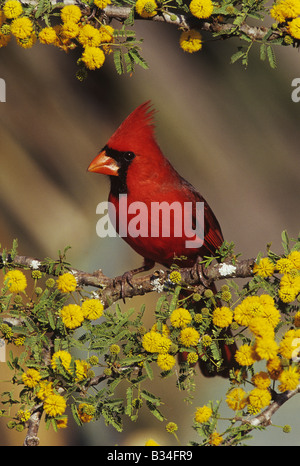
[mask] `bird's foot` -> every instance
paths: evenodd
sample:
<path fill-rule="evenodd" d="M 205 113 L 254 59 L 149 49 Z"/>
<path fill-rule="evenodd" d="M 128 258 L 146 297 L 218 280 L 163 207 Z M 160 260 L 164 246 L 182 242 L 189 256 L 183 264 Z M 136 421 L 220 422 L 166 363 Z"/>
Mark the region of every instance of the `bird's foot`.
<path fill-rule="evenodd" d="M 126 284 L 130 285 L 133 289 L 134 287 L 133 283 L 132 285 L 132 280 L 133 276 L 139 273 L 146 271 L 150 269 L 154 266 L 154 262 L 146 259 L 145 258 L 144 265 L 140 267 L 126 272 L 122 275 L 114 278 L 113 283 L 115 287 L 117 283 L 121 283 L 121 291 L 120 295 L 124 302 L 125 304 L 125 297 L 126 295 L 125 290 Z"/>
<path fill-rule="evenodd" d="M 211 282 L 211 280 L 206 277 L 205 274 L 204 269 L 205 271 L 205 266 L 204 264 L 199 262 L 200 258 L 198 257 L 193 267 L 193 271 L 192 273 L 197 275 L 201 284 L 206 288 L 210 288 Z"/>

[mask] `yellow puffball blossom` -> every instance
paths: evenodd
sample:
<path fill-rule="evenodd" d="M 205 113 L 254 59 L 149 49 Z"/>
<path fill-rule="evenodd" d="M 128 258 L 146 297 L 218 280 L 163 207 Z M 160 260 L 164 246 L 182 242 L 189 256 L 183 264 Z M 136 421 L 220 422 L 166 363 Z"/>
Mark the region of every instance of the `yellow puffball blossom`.
<path fill-rule="evenodd" d="M 168 337 L 170 334 L 170 330 L 166 324 L 163 324 L 162 327 L 161 334 L 164 336 Z M 161 333 L 158 331 L 157 324 L 155 324 L 153 325 L 151 330 Z"/>
<path fill-rule="evenodd" d="M 78 407 L 78 414 L 80 419 L 82 423 L 87 423 L 91 421 L 93 419 L 94 415 L 95 409 L 93 406 L 86 403 L 80 403 Z"/>
<path fill-rule="evenodd" d="M 22 375 L 22 378 L 24 385 L 29 386 L 27 387 L 32 388 L 36 386 L 40 380 L 41 378 L 40 372 L 34 369 L 28 369 L 27 372 Z"/>
<path fill-rule="evenodd" d="M 61 30 L 62 35 L 66 38 L 71 39 L 76 37 L 79 33 L 79 26 L 77 23 L 70 21 L 66 21 L 68 22 L 63 23 Z"/>
<path fill-rule="evenodd" d="M 82 323 L 84 320 L 84 316 L 82 310 L 80 306 L 75 304 L 70 304 L 63 307 L 60 312 L 60 315 L 65 326 L 70 329 L 74 329 L 80 327 Z"/>
<path fill-rule="evenodd" d="M 100 48 L 92 46 L 89 46 L 85 48 L 85 49 L 82 56 L 82 60 L 88 69 L 93 70 L 100 68 L 103 64 L 105 60 L 105 55 L 103 51 Z"/>
<path fill-rule="evenodd" d="M 67 428 L 67 424 L 68 418 L 66 415 L 64 418 L 60 419 L 59 418 L 56 422 L 57 428 L 61 429 L 62 428 Z"/>
<path fill-rule="evenodd" d="M 39 34 L 39 39 L 41 43 L 46 44 L 54 44 L 57 39 L 57 35 L 55 29 L 51 27 L 46 27 L 42 29 Z"/>
<path fill-rule="evenodd" d="M 0 33 L 0 48 L 6 46 L 9 42 L 11 38 L 11 35 L 9 34 L 4 34 Z"/>
<path fill-rule="evenodd" d="M 212 343 L 212 339 L 210 335 L 205 334 L 205 335 L 202 336 L 201 341 L 202 345 L 205 347 L 209 347 Z"/>
<path fill-rule="evenodd" d="M 30 415 L 31 417 L 30 411 L 26 410 L 27 411 L 22 410 L 18 410 L 16 414 L 19 420 L 24 423 L 30 419 Z"/>
<path fill-rule="evenodd" d="M 210 418 L 212 414 L 212 410 L 209 406 L 205 405 L 204 406 L 197 408 L 194 417 L 195 421 L 199 423 L 203 423 L 207 422 Z"/>
<path fill-rule="evenodd" d="M 75 372 L 76 374 L 75 381 L 79 381 L 84 379 L 87 378 L 89 369 L 91 368 L 90 364 L 85 361 L 77 360 L 75 360 L 75 365 L 76 369 Z"/>
<path fill-rule="evenodd" d="M 14 19 L 20 16 L 22 12 L 23 11 L 21 2 L 20 2 L 17 0 L 9 0 L 4 4 L 3 9 L 3 11 L 7 19 Z"/>
<path fill-rule="evenodd" d="M 137 12 L 141 17 L 146 18 L 155 16 L 157 13 L 156 8 L 157 10 L 157 5 L 155 1 L 153 0 L 137 0 L 135 6 L 135 8 Z"/>
<path fill-rule="evenodd" d="M 289 369 L 284 369 L 279 376 L 278 379 L 280 382 L 278 388 L 280 392 L 284 392 L 288 390 L 295 390 L 299 384 L 299 379 L 300 375 L 298 370 L 297 367 L 291 367 L 291 366 L 287 368 Z"/>
<path fill-rule="evenodd" d="M 215 432 L 213 432 L 210 436 L 209 440 L 209 444 L 213 446 L 218 446 L 222 443 L 223 439 L 223 438 L 219 433 Z"/>
<path fill-rule="evenodd" d="M 22 271 L 17 270 L 13 270 L 8 272 L 7 272 L 5 276 L 4 277 L 4 282 L 7 282 L 8 287 L 10 292 L 14 293 L 17 293 L 22 292 L 26 289 L 27 285 L 27 281 L 25 276 Z"/>
<path fill-rule="evenodd" d="M 101 317 L 102 316 L 104 307 L 100 300 L 96 299 L 89 299 L 83 302 L 81 307 L 83 314 L 84 318 L 91 320 L 95 320 Z"/>
<path fill-rule="evenodd" d="M 142 342 L 143 348 L 148 352 L 158 352 L 158 344 L 161 335 L 157 332 L 152 330 L 151 331 L 146 333 L 143 337 Z"/>
<path fill-rule="evenodd" d="M 102 9 L 106 8 L 107 5 L 111 4 L 111 0 L 94 0 L 94 4 L 99 8 Z"/>
<path fill-rule="evenodd" d="M 269 405 L 271 401 L 271 394 L 268 389 L 264 389 L 255 388 L 249 393 L 248 398 L 248 402 L 252 409 L 256 410 L 260 410 L 265 407 Z"/>
<path fill-rule="evenodd" d="M 263 278 L 266 278 L 272 276 L 275 270 L 275 265 L 268 259 L 270 258 L 261 258 L 259 262 L 254 265 L 253 270 L 254 274 L 259 276 Z"/>
<path fill-rule="evenodd" d="M 233 318 L 233 314 L 230 308 L 229 308 L 225 306 L 224 306 L 216 308 L 213 312 L 212 317 L 213 324 L 219 327 L 223 328 L 229 326 L 232 322 Z"/>
<path fill-rule="evenodd" d="M 251 331 L 256 337 L 264 337 L 264 339 L 267 335 L 268 337 L 273 339 L 274 337 L 274 328 L 262 317 L 255 317 L 250 320 L 248 327 Z"/>
<path fill-rule="evenodd" d="M 72 358 L 70 353 L 66 351 L 62 350 L 54 353 L 51 359 L 51 366 L 55 371 L 58 367 L 58 363 L 59 363 L 67 370 L 69 370 Z"/>
<path fill-rule="evenodd" d="M 268 338 L 261 338 L 257 339 L 255 346 L 255 351 L 259 358 L 268 360 L 273 359 L 276 357 L 279 349 L 278 345 L 274 339 L 266 337 Z"/>
<path fill-rule="evenodd" d="M 57 282 L 57 287 L 60 291 L 64 293 L 68 293 L 76 290 L 77 282 L 75 276 L 69 272 L 68 272 L 58 277 Z"/>
<path fill-rule="evenodd" d="M 20 39 L 24 39 L 31 35 L 33 31 L 33 25 L 31 21 L 28 17 L 21 17 L 13 20 L 11 24 L 11 32 L 16 38 Z"/>
<path fill-rule="evenodd" d="M 256 387 L 262 389 L 266 389 L 270 386 L 271 382 L 268 373 L 264 372 L 265 371 L 261 371 L 258 373 L 254 374 L 253 378 L 252 376 L 252 381 Z"/>
<path fill-rule="evenodd" d="M 83 26 L 82 26 L 79 33 L 78 37 L 78 41 L 85 47 L 96 47 L 100 46 L 101 38 L 99 30 L 92 26 L 88 24 L 87 24 Z"/>
<path fill-rule="evenodd" d="M 273 359 L 269 360 L 268 361 L 266 367 L 267 367 L 268 373 L 269 375 L 272 380 L 277 380 L 283 369 L 282 367 L 281 360 L 278 356 Z"/>
<path fill-rule="evenodd" d="M 257 360 L 253 347 L 248 345 L 249 344 L 244 344 L 236 351 L 235 358 L 238 363 L 242 366 L 249 366 L 253 364 Z"/>
<path fill-rule="evenodd" d="M 81 11 L 78 5 L 67 5 L 62 8 L 60 15 L 63 22 L 73 22 L 77 23 L 80 20 L 81 16 Z"/>
<path fill-rule="evenodd" d="M 52 382 L 51 382 L 44 381 L 40 382 L 38 389 L 37 396 L 40 400 L 43 400 L 52 394 L 53 394 L 53 389 Z"/>
<path fill-rule="evenodd" d="M 197 364 L 195 363 L 197 362 L 199 358 L 197 354 L 195 353 L 190 352 L 189 354 L 188 352 L 187 359 L 187 363 L 191 365 Z"/>
<path fill-rule="evenodd" d="M 182 50 L 189 53 L 193 53 L 198 51 L 202 49 L 202 37 L 200 33 L 197 31 L 192 29 L 188 31 L 183 31 L 180 36 L 179 43 L 180 46 Z"/>
<path fill-rule="evenodd" d="M 157 365 L 164 371 L 168 371 L 172 369 L 175 365 L 176 364 L 176 360 L 175 357 L 169 354 L 165 353 L 161 354 L 159 354 L 157 360 Z"/>
<path fill-rule="evenodd" d="M 181 281 L 182 277 L 179 271 L 175 270 L 174 270 L 170 273 L 169 278 L 170 279 L 172 283 L 179 284 Z"/>
<path fill-rule="evenodd" d="M 35 43 L 37 38 L 35 33 L 33 32 L 31 35 L 23 39 L 16 38 L 17 44 L 23 48 L 27 49 L 32 47 Z"/>
<path fill-rule="evenodd" d="M 213 4 L 211 0 L 192 0 L 189 7 L 190 11 L 192 15 L 200 19 L 204 19 L 208 18 L 212 15 L 213 11 Z"/>
<path fill-rule="evenodd" d="M 237 323 L 244 326 L 248 326 L 252 318 L 259 315 L 263 305 L 260 300 L 259 296 L 252 296 L 244 299 L 234 310 L 234 318 Z"/>
<path fill-rule="evenodd" d="M 199 341 L 200 337 L 200 336 L 197 330 L 191 327 L 188 327 L 181 330 L 180 337 L 179 336 L 180 341 L 184 346 L 188 347 L 192 346 L 196 346 Z"/>
<path fill-rule="evenodd" d="M 296 18 L 300 13 L 300 1 L 298 0 L 281 0 L 274 5 L 270 11 L 270 14 L 272 18 L 273 18 L 280 23 L 286 21 L 289 17 L 289 19 Z"/>
<path fill-rule="evenodd" d="M 43 406 L 44 410 L 49 416 L 53 417 L 61 415 L 65 412 L 66 406 L 66 400 L 60 395 L 52 394 L 45 399 Z"/>
<path fill-rule="evenodd" d="M 293 302 L 300 291 L 300 275 L 295 276 L 291 274 L 288 273 L 283 275 L 280 281 L 280 287 L 278 293 L 278 294 L 280 298 L 283 302 L 288 303 Z"/>
<path fill-rule="evenodd" d="M 170 317 L 170 321 L 173 327 L 178 328 L 183 328 L 187 326 L 191 321 L 192 317 L 190 313 L 187 309 L 183 308 L 178 308 L 173 311 Z"/>
<path fill-rule="evenodd" d="M 106 26 L 101 26 L 99 30 L 100 36 L 100 43 L 109 43 L 113 42 L 114 38 L 114 28 L 108 25 L 104 25 Z"/>
<path fill-rule="evenodd" d="M 291 261 L 296 269 L 299 270 L 300 270 L 300 251 L 292 251 L 287 257 L 287 259 Z"/>
<path fill-rule="evenodd" d="M 227 404 L 232 410 L 237 411 L 242 409 L 246 406 L 247 402 L 247 395 L 245 391 L 241 388 L 233 388 L 227 395 L 226 400 Z"/>
<path fill-rule="evenodd" d="M 289 272 L 293 269 L 295 268 L 293 262 L 287 258 L 282 258 L 278 260 L 276 264 L 276 270 L 280 273 L 284 274 Z"/>

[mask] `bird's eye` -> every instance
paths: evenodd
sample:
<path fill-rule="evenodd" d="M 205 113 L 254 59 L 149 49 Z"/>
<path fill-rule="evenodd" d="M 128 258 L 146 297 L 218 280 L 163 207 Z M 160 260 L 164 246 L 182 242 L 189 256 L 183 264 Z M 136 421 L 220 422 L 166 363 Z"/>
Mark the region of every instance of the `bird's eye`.
<path fill-rule="evenodd" d="M 129 152 L 125 152 L 124 155 L 124 159 L 129 162 L 130 161 L 134 159 L 135 158 L 135 154 L 133 152 L 127 151 Z"/>

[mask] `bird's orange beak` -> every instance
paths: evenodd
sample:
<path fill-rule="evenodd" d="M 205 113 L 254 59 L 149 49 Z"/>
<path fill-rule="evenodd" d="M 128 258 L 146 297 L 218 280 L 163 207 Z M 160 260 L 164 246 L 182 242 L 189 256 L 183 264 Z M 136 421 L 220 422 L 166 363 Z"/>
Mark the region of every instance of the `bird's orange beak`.
<path fill-rule="evenodd" d="M 118 173 L 119 167 L 114 159 L 106 155 L 105 149 L 96 156 L 90 164 L 88 168 L 88 171 L 108 175 L 118 176 Z"/>

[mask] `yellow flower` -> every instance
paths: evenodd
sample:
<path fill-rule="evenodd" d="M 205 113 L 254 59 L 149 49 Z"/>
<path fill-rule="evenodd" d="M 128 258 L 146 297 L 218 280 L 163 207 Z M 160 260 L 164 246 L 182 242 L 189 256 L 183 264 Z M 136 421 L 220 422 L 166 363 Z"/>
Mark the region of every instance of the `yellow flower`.
<path fill-rule="evenodd" d="M 176 284 L 180 283 L 182 278 L 180 272 L 176 270 L 174 270 L 170 273 L 169 278 L 171 282 Z"/>
<path fill-rule="evenodd" d="M 293 302 L 300 291 L 300 276 L 298 275 L 294 276 L 288 273 L 283 275 L 280 281 L 280 288 L 278 292 L 278 294 L 282 302 L 289 303 Z"/>
<path fill-rule="evenodd" d="M 213 11 L 213 4 L 211 0 L 192 0 L 189 7 L 190 11 L 192 15 L 200 19 L 204 19 L 208 18 L 212 15 Z"/>
<path fill-rule="evenodd" d="M 161 354 L 159 354 L 157 360 L 157 365 L 164 371 L 168 371 L 172 369 L 176 363 L 176 361 L 175 357 L 169 354 L 165 353 Z"/>
<path fill-rule="evenodd" d="M 252 318 L 259 315 L 262 308 L 262 304 L 258 296 L 253 296 L 245 298 L 235 309 L 234 312 L 234 318 L 237 323 L 244 326 L 248 326 Z"/>
<path fill-rule="evenodd" d="M 90 365 L 90 364 L 85 361 L 77 360 L 75 360 L 76 374 L 75 381 L 79 381 L 84 379 L 87 378 L 88 372 L 91 366 Z"/>
<path fill-rule="evenodd" d="M 65 326 L 70 329 L 74 329 L 81 326 L 82 322 L 83 322 L 84 318 L 82 310 L 80 306 L 75 304 L 70 304 L 63 307 L 60 312 L 60 315 Z"/>
<path fill-rule="evenodd" d="M 57 37 L 55 29 L 51 27 L 46 27 L 42 29 L 39 34 L 39 39 L 41 43 L 46 44 L 53 44 L 57 39 Z"/>
<path fill-rule="evenodd" d="M 67 21 L 62 25 L 61 32 L 64 37 L 69 39 L 74 38 L 79 34 L 79 25 L 76 23 L 71 21 Z"/>
<path fill-rule="evenodd" d="M 164 336 L 168 337 L 170 334 L 170 330 L 166 324 L 164 324 L 163 323 L 162 328 L 161 334 Z M 158 332 L 157 324 L 155 324 L 153 325 L 151 330 Z"/>
<path fill-rule="evenodd" d="M 178 328 L 183 328 L 187 326 L 191 321 L 192 317 L 190 313 L 187 309 L 181 308 L 177 308 L 179 309 L 174 310 L 171 315 L 170 317 L 170 321 L 173 327 Z"/>
<path fill-rule="evenodd" d="M 269 360 L 268 359 L 267 366 L 268 374 L 272 380 L 277 380 L 279 376 L 283 369 L 282 368 L 281 361 L 279 357 L 278 356 L 273 359 Z"/>
<path fill-rule="evenodd" d="M 282 258 L 278 260 L 276 264 L 276 268 L 280 274 L 281 273 L 284 274 L 290 271 L 295 268 L 293 262 L 287 258 Z M 290 26 L 290 23 L 289 24 Z"/>
<path fill-rule="evenodd" d="M 214 432 L 210 435 L 209 444 L 213 446 L 218 446 L 222 443 L 223 439 L 223 438 L 219 433 L 215 432 Z"/>
<path fill-rule="evenodd" d="M 198 408 L 197 407 L 194 417 L 195 421 L 199 423 L 204 423 L 208 421 L 212 414 L 212 409 L 206 405 L 203 406 Z"/>
<path fill-rule="evenodd" d="M 22 8 L 22 4 L 17 0 L 8 0 L 4 5 L 3 7 L 3 11 L 7 19 L 14 19 L 20 16 L 23 10 Z"/>
<path fill-rule="evenodd" d="M 156 441 L 152 439 L 148 439 L 145 444 L 145 446 L 159 446 L 159 445 Z"/>
<path fill-rule="evenodd" d="M 253 364 L 258 359 L 256 359 L 253 347 L 246 344 L 244 344 L 236 351 L 235 358 L 238 363 L 242 366 L 249 366 Z"/>
<path fill-rule="evenodd" d="M 248 397 L 248 402 L 251 406 L 253 408 L 256 410 L 260 410 L 265 407 L 269 405 L 272 399 L 269 390 L 265 389 L 254 388 L 249 394 Z"/>
<path fill-rule="evenodd" d="M 155 16 L 157 13 L 156 8 L 157 10 L 157 5 L 155 1 L 153 0 L 137 0 L 135 6 L 135 8 L 137 12 L 141 17 L 146 18 Z"/>
<path fill-rule="evenodd" d="M 192 29 L 188 31 L 183 31 L 180 36 L 179 43 L 181 48 L 186 52 L 191 53 L 196 52 L 202 49 L 202 37 L 200 33 L 197 31 Z"/>
<path fill-rule="evenodd" d="M 257 339 L 257 341 L 255 345 L 255 351 L 259 358 L 268 360 L 270 359 L 274 359 L 277 355 L 279 348 L 277 344 L 272 338 L 267 337 L 265 338 L 261 338 Z"/>
<path fill-rule="evenodd" d="M 114 28 L 108 25 L 104 25 L 106 26 L 101 26 L 99 30 L 100 36 L 100 43 L 109 43 L 113 42 L 114 38 Z"/>
<path fill-rule="evenodd" d="M 88 46 L 83 53 L 82 58 L 82 60 L 88 69 L 93 70 L 100 68 L 103 64 L 105 60 L 105 55 L 103 51 L 99 48 L 98 47 Z"/>
<path fill-rule="evenodd" d="M 32 47 L 35 43 L 37 38 L 35 33 L 34 31 L 31 35 L 23 39 L 17 38 L 16 37 L 17 44 L 23 48 L 27 49 Z"/>
<path fill-rule="evenodd" d="M 25 276 L 22 271 L 17 270 L 14 270 L 7 272 L 5 276 L 4 277 L 4 282 L 8 281 L 7 282 L 7 283 L 9 290 L 13 293 L 17 293 L 22 292 L 26 289 L 27 285 L 27 281 Z"/>
<path fill-rule="evenodd" d="M 67 428 L 67 425 L 68 417 L 66 416 L 62 418 L 57 420 L 56 422 L 57 428 Z"/>
<path fill-rule="evenodd" d="M 31 35 L 33 31 L 33 25 L 31 21 L 28 17 L 21 17 L 13 20 L 11 24 L 11 32 L 16 38 L 20 39 L 24 39 Z"/>
<path fill-rule="evenodd" d="M 66 406 L 66 400 L 60 395 L 52 394 L 45 399 L 43 406 L 44 410 L 49 416 L 53 417 L 61 415 L 65 412 Z"/>
<path fill-rule="evenodd" d="M 80 419 L 82 423 L 86 423 L 90 422 L 93 418 L 94 417 L 95 409 L 93 406 L 86 403 L 80 403 L 78 407 L 78 414 Z"/>
<path fill-rule="evenodd" d="M 69 22 L 69 21 L 77 23 L 80 20 L 81 16 L 81 12 L 80 8 L 76 5 L 67 5 L 62 8 L 60 15 L 63 22 Z"/>
<path fill-rule="evenodd" d="M 200 336 L 197 330 L 191 327 L 188 327 L 181 330 L 180 337 L 179 337 L 182 344 L 187 347 L 194 346 L 196 346 L 199 341 L 200 337 Z"/>
<path fill-rule="evenodd" d="M 40 382 L 38 389 L 37 396 L 40 400 L 43 400 L 52 394 L 53 394 L 53 391 L 52 382 L 51 382 L 44 381 Z"/>
<path fill-rule="evenodd" d="M 64 293 L 68 293 L 74 291 L 75 291 L 77 284 L 76 277 L 75 279 L 74 275 L 69 272 L 68 272 L 58 277 L 57 282 L 57 287 L 60 291 Z"/>
<path fill-rule="evenodd" d="M 30 419 L 30 415 L 31 417 L 30 411 L 26 410 L 27 411 L 22 410 L 18 410 L 16 414 L 19 420 L 24 423 Z"/>
<path fill-rule="evenodd" d="M 261 371 L 260 372 L 255 374 L 252 378 L 252 381 L 257 388 L 263 389 L 267 389 L 270 385 L 271 381 L 269 377 L 268 373 Z M 274 359 L 271 360 L 274 361 Z"/>
<path fill-rule="evenodd" d="M 88 24 L 87 24 L 82 27 L 81 28 L 78 37 L 78 41 L 85 47 L 96 47 L 100 46 L 101 38 L 99 30 L 92 26 Z"/>
<path fill-rule="evenodd" d="M 212 343 L 212 338 L 208 335 L 206 334 L 202 336 L 201 341 L 202 345 L 205 347 L 209 347 Z"/>
<path fill-rule="evenodd" d="M 94 3 L 98 8 L 103 9 L 108 5 L 111 4 L 111 0 L 94 0 Z"/>
<path fill-rule="evenodd" d="M 219 307 L 214 310 L 212 316 L 213 324 L 219 327 L 223 328 L 228 326 L 232 323 L 233 317 L 233 315 L 232 310 L 225 306 L 221 306 L 223 307 Z"/>
<path fill-rule="evenodd" d="M 72 358 L 70 353 L 66 351 L 62 350 L 54 353 L 51 359 L 51 365 L 54 370 L 56 370 L 58 367 L 58 363 L 62 363 L 60 364 L 67 370 L 69 370 Z"/>
<path fill-rule="evenodd" d="M 283 0 L 278 2 L 271 8 L 270 14 L 274 19 L 280 23 L 285 21 L 287 19 L 296 18 L 300 13 L 300 4 L 299 0 Z"/>
<path fill-rule="evenodd" d="M 257 337 L 264 337 L 269 336 L 267 337 L 273 338 L 274 336 L 274 330 L 272 326 L 262 317 L 255 317 L 250 320 L 250 321 L 248 325 L 249 328 L 253 334 Z"/>
<path fill-rule="evenodd" d="M 297 367 L 292 367 L 290 366 L 289 368 L 282 371 L 278 378 L 279 381 L 281 382 L 278 388 L 280 392 L 284 392 L 288 390 L 295 390 L 299 384 L 299 373 Z"/>
<path fill-rule="evenodd" d="M 41 375 L 40 374 L 37 370 L 33 369 L 28 369 L 27 372 L 22 375 L 22 378 L 24 385 L 29 386 L 27 387 L 32 388 L 36 386 L 40 380 L 41 379 Z"/>
<path fill-rule="evenodd" d="M 253 270 L 254 274 L 259 276 L 263 278 L 266 278 L 272 276 L 275 270 L 275 265 L 268 259 L 270 258 L 261 258 L 259 262 L 254 265 Z"/>
<path fill-rule="evenodd" d="M 266 323 L 274 328 L 275 328 L 280 321 L 281 320 L 281 316 L 279 311 L 275 306 L 267 304 L 265 304 L 261 310 L 260 314 L 259 315 L 261 318 L 265 319 Z"/>
<path fill-rule="evenodd" d="M 84 318 L 91 320 L 94 320 L 99 318 L 102 316 L 104 307 L 100 300 L 96 299 L 89 299 L 83 302 L 81 307 L 83 314 Z"/>
<path fill-rule="evenodd" d="M 143 348 L 148 352 L 158 352 L 158 343 L 160 339 L 161 335 L 157 332 L 152 330 L 151 331 L 146 333 L 143 337 L 142 342 Z"/>
<path fill-rule="evenodd" d="M 294 267 L 298 270 L 300 270 L 300 251 L 293 251 L 287 256 L 288 260 L 289 260 L 293 263 Z"/>
<path fill-rule="evenodd" d="M 0 33 L 0 48 L 6 46 L 9 42 L 11 38 L 11 35 L 9 34 L 4 34 Z"/>
<path fill-rule="evenodd" d="M 187 360 L 188 364 L 193 365 L 197 363 L 195 362 L 197 362 L 199 358 L 197 354 L 190 352 L 192 353 L 188 353 L 187 358 Z"/>
<path fill-rule="evenodd" d="M 242 409 L 246 406 L 247 400 L 247 396 L 245 391 L 241 388 L 234 388 L 227 394 L 226 401 L 228 405 L 232 410 L 237 411 Z"/>

